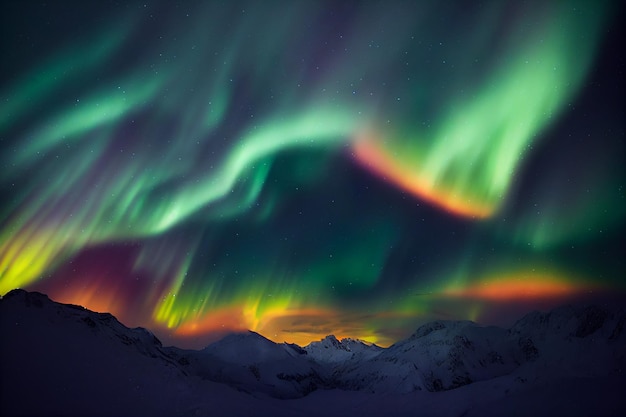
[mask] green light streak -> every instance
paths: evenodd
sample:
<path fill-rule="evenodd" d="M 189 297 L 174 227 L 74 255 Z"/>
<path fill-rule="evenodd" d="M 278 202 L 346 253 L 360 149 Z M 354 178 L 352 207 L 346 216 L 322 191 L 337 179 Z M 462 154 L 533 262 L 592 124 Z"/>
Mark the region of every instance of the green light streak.
<path fill-rule="evenodd" d="M 523 262 L 559 271 L 563 259 L 551 256 L 572 242 L 600 240 L 603 229 L 624 227 L 623 175 L 612 170 L 624 161 L 602 155 L 584 171 L 596 172 L 604 162 L 613 168 L 580 181 L 590 192 L 552 194 L 554 182 L 533 189 L 543 205 L 541 215 L 532 213 L 534 201 L 500 211 L 510 200 L 512 185 L 534 143 L 542 139 L 582 88 L 593 62 L 610 3 L 540 3 L 512 7 L 496 1 L 466 16 L 453 30 L 439 24 L 450 12 L 428 2 L 399 8 L 364 3 L 336 15 L 323 4 L 250 2 L 241 11 L 217 2 L 189 6 L 196 14 L 174 12 L 161 22 L 133 15 L 103 34 L 85 37 L 85 42 L 55 53 L 0 92 L 0 186 L 4 198 L 0 213 L 0 293 L 44 280 L 87 248 L 107 256 L 107 244 L 122 246 L 131 240 L 140 253 L 112 294 L 134 273 L 150 279 L 138 301 L 145 317 L 171 329 L 193 324 L 213 326 L 202 321 L 219 309 L 222 318 L 237 313 L 237 324 L 265 330 L 270 322 L 307 314 L 346 319 L 367 310 L 364 328 L 370 336 L 395 323 L 405 327 L 415 316 L 434 309 L 433 297 L 406 297 L 407 290 L 462 290 L 490 277 L 489 267 L 517 279 Z M 440 236 L 448 221 L 458 222 L 461 236 L 466 223 L 385 186 L 392 181 L 445 209 L 457 204 L 456 214 L 492 216 L 490 220 L 472 223 L 477 239 L 441 255 L 428 251 L 435 239 L 458 239 L 456 234 Z M 350 156 L 363 136 L 374 145 L 359 161 L 368 164 L 384 153 L 377 171 L 386 181 L 378 181 L 354 165 Z M 481 306 L 471 305 L 462 313 L 478 317 Z M 328 33 L 318 30 L 322 21 L 334 28 Z"/>
<path fill-rule="evenodd" d="M 295 147 L 327 146 L 343 142 L 352 129 L 353 121 L 349 114 L 343 114 L 335 109 L 327 109 L 321 108 L 298 115 L 293 115 L 289 120 L 274 124 L 270 123 L 243 136 L 242 140 L 235 148 L 226 159 L 223 167 L 217 175 L 208 177 L 204 181 L 183 189 L 177 196 L 173 196 L 167 206 L 161 209 L 153 227 L 154 232 L 158 233 L 168 229 L 202 207 L 227 195 L 243 172 L 250 166 L 271 155 L 284 149 Z M 256 190 L 261 190 L 257 185 Z"/>
<path fill-rule="evenodd" d="M 575 13 L 565 9 L 570 5 L 564 4 L 552 7 L 552 18 L 536 23 L 530 36 L 525 26 L 517 27 L 517 33 L 512 34 L 507 48 L 509 52 L 472 92 L 451 100 L 431 131 L 421 131 L 417 123 L 398 133 L 391 133 L 381 145 L 395 159 L 406 175 L 421 178 L 420 192 L 430 194 L 444 206 L 457 203 L 446 202 L 447 198 L 466 201 L 469 206 L 490 206 L 495 212 L 506 197 L 512 180 L 528 148 L 557 117 L 579 89 L 590 67 L 606 12 L 602 7 L 586 7 L 586 13 Z M 571 35 L 584 32 L 584 38 Z M 441 190 L 447 190 L 448 197 L 443 197 Z M 420 115 L 415 113 L 415 122 L 420 121 Z"/>
<path fill-rule="evenodd" d="M 54 93 L 59 91 L 65 86 L 75 83 L 77 79 L 85 80 L 88 71 L 92 71 L 104 63 L 119 46 L 130 33 L 129 18 L 116 23 L 116 32 L 99 34 L 97 38 L 79 42 L 72 47 L 55 55 L 42 65 L 42 69 L 35 69 L 24 75 L 14 83 L 14 87 L 0 93 L 0 105 L 0 132 L 31 113 L 33 108 L 51 99 Z"/>

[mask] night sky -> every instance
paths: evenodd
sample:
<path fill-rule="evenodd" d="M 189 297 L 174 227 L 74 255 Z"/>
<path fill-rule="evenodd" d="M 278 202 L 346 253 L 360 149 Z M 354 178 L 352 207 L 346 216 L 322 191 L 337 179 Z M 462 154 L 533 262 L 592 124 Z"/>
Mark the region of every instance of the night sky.
<path fill-rule="evenodd" d="M 587 1 L 491 2 L 388 1 L 324 1 L 3 2 L 0 11 L 0 196 L 0 295 L 18 287 L 45 292 L 55 300 L 113 313 L 127 325 L 148 327 L 168 343 L 198 348 L 225 332 L 252 329 L 275 341 L 305 344 L 329 334 L 358 338 L 385 346 L 412 333 L 418 324 L 434 318 L 469 319 L 488 324 L 506 324 L 526 311 L 626 291 L 624 83 L 623 7 L 617 2 Z"/>

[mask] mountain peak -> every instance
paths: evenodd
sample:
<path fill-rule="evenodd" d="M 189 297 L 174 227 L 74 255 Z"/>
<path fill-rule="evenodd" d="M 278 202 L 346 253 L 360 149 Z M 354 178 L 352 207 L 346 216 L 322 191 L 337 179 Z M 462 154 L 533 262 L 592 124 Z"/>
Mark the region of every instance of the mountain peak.
<path fill-rule="evenodd" d="M 333 335 L 331 334 L 322 339 L 319 343 L 326 348 L 333 348 L 341 350 L 349 351 L 350 349 Z"/>
<path fill-rule="evenodd" d="M 421 326 L 410 336 L 409 340 L 414 340 L 419 338 L 424 337 L 434 332 L 445 329 L 451 329 L 455 328 L 473 326 L 477 326 L 477 324 L 471 321 L 467 320 L 434 320 L 436 321 L 428 322 Z"/>
<path fill-rule="evenodd" d="M 13 381 L 3 386 L 3 398 L 16 398 L 34 384 L 38 392 L 53 393 L 43 401 L 32 401 L 35 405 L 57 404 L 65 410 L 74 405 L 77 398 L 89 398 L 89 404 L 109 398 L 126 396 L 126 405 L 137 402 L 137 390 L 148 393 L 147 398 L 160 400 L 173 385 L 179 388 L 173 395 L 191 391 L 205 399 L 207 384 L 221 396 L 235 392 L 267 395 L 277 398 L 297 398 L 318 390 L 347 390 L 389 395 L 421 391 L 419 399 L 427 399 L 425 391 L 465 390 L 445 398 L 473 398 L 482 393 L 507 401 L 515 395 L 533 395 L 549 383 L 560 394 L 564 380 L 573 386 L 586 379 L 595 390 L 593 396 L 580 389 L 576 395 L 595 407 L 597 395 L 611 388 L 615 393 L 610 399 L 618 398 L 625 379 L 616 373 L 625 366 L 626 314 L 622 307 L 611 309 L 605 306 L 569 307 L 555 309 L 546 313 L 531 313 L 508 330 L 493 326 L 483 327 L 469 321 L 436 321 L 421 326 L 411 337 L 388 348 L 383 348 L 350 338 L 339 339 L 330 335 L 303 348 L 285 343 L 277 344 L 252 331 L 231 334 L 199 351 L 183 350 L 173 347 L 164 348 L 151 332 L 142 328 L 128 329 L 109 314 L 95 313 L 80 307 L 53 302 L 45 294 L 16 290 L 0 299 L 0 332 L 4 335 L 0 360 L 3 381 Z M 42 351 L 39 341 L 43 339 L 56 341 Z M 67 372 L 67 363 L 73 363 L 79 378 Z M 150 404 L 148 400 L 134 415 L 142 415 Z M 505 388 L 500 395 L 490 389 L 492 385 Z M 220 384 L 227 384 L 237 391 L 222 389 Z M 483 383 L 497 377 L 497 385 Z M 28 401 L 13 404 L 16 410 Z M 120 381 L 110 388 L 107 381 Z M 41 412 L 31 414 L 60 414 L 64 413 Z"/>
<path fill-rule="evenodd" d="M 235 332 L 231 333 L 225 336 L 222 340 L 229 339 L 252 340 L 261 340 L 271 342 L 270 340 L 258 333 L 251 330 L 245 330 L 247 331 Z"/>
<path fill-rule="evenodd" d="M 379 354 L 383 349 L 373 344 L 367 344 L 357 339 L 346 338 L 339 340 L 333 335 L 328 335 L 319 341 L 313 342 L 303 348 L 307 353 L 311 357 L 318 361 L 326 363 L 336 363 L 348 360 L 370 358 Z"/>
<path fill-rule="evenodd" d="M 31 292 L 21 289 L 13 289 L 3 296 L 0 299 L 7 300 L 20 300 L 26 304 L 30 306 L 31 304 L 39 307 L 52 302 L 48 296 L 42 293 L 33 291 Z"/>

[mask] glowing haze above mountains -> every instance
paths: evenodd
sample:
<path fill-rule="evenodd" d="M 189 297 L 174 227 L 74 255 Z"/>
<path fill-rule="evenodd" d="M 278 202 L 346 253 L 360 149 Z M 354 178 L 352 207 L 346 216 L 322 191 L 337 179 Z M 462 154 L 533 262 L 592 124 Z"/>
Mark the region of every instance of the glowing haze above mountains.
<path fill-rule="evenodd" d="M 17 287 L 47 292 L 53 299 L 115 314 L 126 324 L 145 326 L 179 345 L 198 345 L 226 331 L 251 329 L 277 341 L 307 343 L 332 333 L 387 345 L 411 332 L 419 322 L 432 317 L 493 321 L 505 311 L 557 303 L 592 293 L 624 291 L 624 184 L 623 55 L 617 26 L 623 11 L 616 2 L 541 2 L 513 3 L 272 1 L 268 2 L 133 2 L 119 5 L 43 4 L 2 4 L 4 66 L 0 89 L 0 188 L 0 294 Z"/>

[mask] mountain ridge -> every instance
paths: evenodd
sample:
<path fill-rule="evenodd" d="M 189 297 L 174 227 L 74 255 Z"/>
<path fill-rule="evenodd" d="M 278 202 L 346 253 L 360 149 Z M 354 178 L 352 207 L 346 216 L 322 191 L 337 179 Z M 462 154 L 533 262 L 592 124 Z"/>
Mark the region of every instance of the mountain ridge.
<path fill-rule="evenodd" d="M 262 407 L 245 408 L 245 415 L 259 415 L 276 401 L 288 401 L 312 407 L 308 399 L 338 391 L 345 398 L 361 393 L 377 398 L 381 396 L 427 396 L 423 401 L 427 404 L 434 392 L 454 397 L 469 392 L 488 389 L 496 400 L 504 395 L 491 393 L 494 386 L 503 387 L 506 394 L 532 392 L 538 386 L 558 387 L 576 381 L 596 380 L 619 388 L 626 386 L 624 375 L 626 367 L 626 314 L 623 308 L 611 309 L 595 305 L 583 307 L 564 306 L 547 312 L 530 312 L 508 329 L 479 325 L 473 322 L 439 320 L 422 325 L 409 337 L 385 348 L 348 338 L 340 340 L 331 335 L 302 347 L 294 344 L 274 342 L 255 332 L 230 334 L 200 350 L 186 350 L 171 346 L 166 347 L 147 329 L 126 327 L 110 314 L 93 312 L 80 306 L 56 303 L 42 293 L 13 290 L 0 299 L 1 362 L 0 411 L 1 415 L 24 415 L 24 406 L 28 415 L 67 414 L 67 407 L 73 407 L 85 416 L 93 414 L 89 402 L 99 402 L 102 392 L 121 398 L 122 410 L 113 409 L 108 415 L 162 415 L 189 415 L 188 403 L 201 402 L 194 412 L 202 414 L 207 391 L 217 395 L 217 402 L 234 398 L 244 408 L 251 402 L 261 402 Z M 37 408 L 27 401 L 15 401 L 34 386 L 46 395 L 47 402 Z M 451 415 L 433 406 L 433 415 Z M 471 414 L 470 399 L 464 399 L 467 411 Z M 619 410 L 626 409 L 624 403 L 614 400 Z M 48 341 L 46 350 L 41 348 L 42 341 Z"/>

